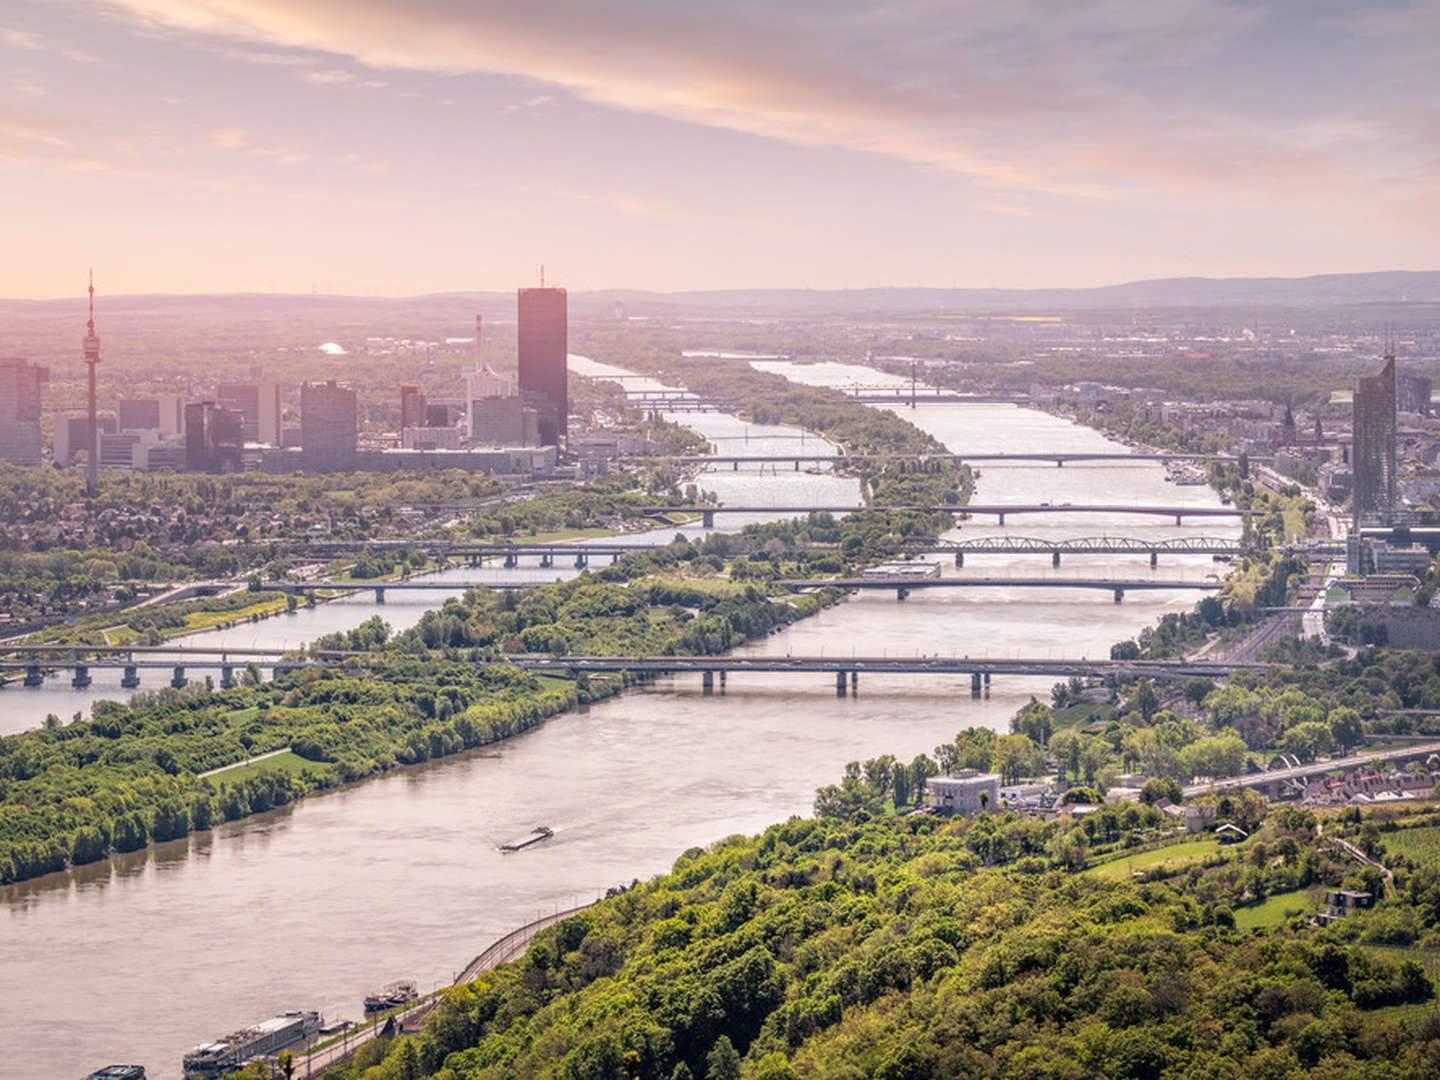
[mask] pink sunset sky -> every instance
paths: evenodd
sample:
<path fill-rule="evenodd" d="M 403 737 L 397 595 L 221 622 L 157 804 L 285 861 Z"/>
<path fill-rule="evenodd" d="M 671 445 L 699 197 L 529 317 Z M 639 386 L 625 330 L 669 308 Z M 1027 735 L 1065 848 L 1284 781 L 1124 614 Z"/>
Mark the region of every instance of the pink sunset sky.
<path fill-rule="evenodd" d="M 325 292 L 388 295 L 510 287 L 533 279 L 538 262 L 570 289 L 913 286 L 1081 287 L 1149 277 L 1287 275 L 1433 267 L 1440 228 L 1440 3 L 1154 0 L 896 0 L 511 0 L 10 0 L 0 10 L 0 297 L 75 295 L 92 263 L 110 292 Z"/>

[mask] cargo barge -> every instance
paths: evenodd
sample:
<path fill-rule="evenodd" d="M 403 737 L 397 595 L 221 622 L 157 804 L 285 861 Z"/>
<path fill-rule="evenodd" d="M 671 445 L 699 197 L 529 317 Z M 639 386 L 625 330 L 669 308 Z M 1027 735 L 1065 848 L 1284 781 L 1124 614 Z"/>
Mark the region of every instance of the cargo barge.
<path fill-rule="evenodd" d="M 183 1056 L 183 1071 L 186 1079 L 219 1077 L 240 1068 L 252 1060 L 276 1053 L 317 1033 L 321 1025 L 320 1013 L 312 1011 L 297 1011 L 281 1014 L 254 1026 L 233 1033 L 213 1043 L 197 1046 Z"/>
<path fill-rule="evenodd" d="M 519 840 L 499 845 L 499 851 L 504 852 L 516 852 L 540 843 L 553 837 L 554 833 L 552 829 L 543 825 L 535 828 L 530 835 Z"/>

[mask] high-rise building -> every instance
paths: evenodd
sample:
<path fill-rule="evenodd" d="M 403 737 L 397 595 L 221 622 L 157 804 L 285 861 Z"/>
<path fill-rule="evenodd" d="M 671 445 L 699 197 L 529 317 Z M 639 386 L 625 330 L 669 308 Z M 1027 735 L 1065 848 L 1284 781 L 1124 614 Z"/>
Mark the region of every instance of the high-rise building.
<path fill-rule="evenodd" d="M 1432 380 L 1426 377 L 1411 375 L 1396 375 L 1396 395 L 1397 411 L 1425 415 L 1429 415 L 1431 407 Z"/>
<path fill-rule="evenodd" d="M 401 409 L 400 432 L 402 444 L 404 446 L 404 437 L 407 430 L 414 427 L 422 427 L 426 425 L 426 413 L 427 405 L 426 396 L 417 385 L 400 386 L 400 403 Z"/>
<path fill-rule="evenodd" d="M 219 404 L 241 413 L 243 417 L 245 441 L 274 446 L 281 445 L 280 421 L 281 417 L 280 392 L 278 382 L 263 381 L 220 383 L 216 396 Z"/>
<path fill-rule="evenodd" d="M 358 429 L 358 412 L 356 392 L 349 386 L 332 381 L 304 383 L 301 388 L 301 465 L 306 471 L 321 472 L 352 470 L 355 466 Z"/>
<path fill-rule="evenodd" d="M 161 402 L 157 397 L 146 399 L 121 399 L 117 404 L 118 423 L 120 431 L 158 430 L 161 425 Z"/>
<path fill-rule="evenodd" d="M 1394 348 L 1387 350 L 1384 367 L 1379 375 L 1359 378 L 1353 405 L 1353 512 L 1356 526 L 1364 516 L 1391 511 L 1395 502 L 1396 480 L 1396 385 Z"/>
<path fill-rule="evenodd" d="M 540 436 L 542 444 L 557 444 L 567 436 L 568 402 L 568 351 L 567 295 L 563 288 L 519 288 L 517 297 L 519 386 L 524 395 L 533 399 L 540 413 Z"/>
<path fill-rule="evenodd" d="M 88 452 L 90 447 L 90 422 L 88 414 L 73 414 L 56 418 L 54 425 L 54 461 L 57 466 L 69 466 L 78 452 Z M 97 415 L 96 425 L 100 435 L 113 434 L 118 431 L 116 416 L 102 413 Z"/>
<path fill-rule="evenodd" d="M 0 460 L 22 465 L 40 465 L 42 458 L 41 423 L 43 387 L 48 381 L 48 369 L 21 358 L 0 358 Z"/>
<path fill-rule="evenodd" d="M 242 466 L 241 454 L 244 438 L 242 413 L 208 401 L 189 404 L 185 406 L 185 458 L 187 471 L 214 473 L 239 472 Z"/>

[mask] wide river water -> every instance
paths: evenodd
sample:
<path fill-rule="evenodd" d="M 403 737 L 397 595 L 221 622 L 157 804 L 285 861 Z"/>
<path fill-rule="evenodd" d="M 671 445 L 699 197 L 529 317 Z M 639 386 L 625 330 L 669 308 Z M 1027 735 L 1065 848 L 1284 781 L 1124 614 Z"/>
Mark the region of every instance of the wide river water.
<path fill-rule="evenodd" d="M 12 1004 L 0 1014 L 0 1079 L 70 1080 L 108 1062 L 141 1062 L 157 1080 L 178 1078 L 184 1049 L 288 1009 L 310 1008 L 357 1018 L 364 993 L 394 979 L 415 978 L 426 991 L 448 980 L 491 940 L 538 915 L 668 868 L 683 850 L 809 812 L 816 786 L 838 780 L 846 762 L 890 752 L 906 759 L 975 724 L 1002 730 L 1031 693 L 1046 699 L 1051 679 L 996 679 L 987 698 L 971 698 L 967 680 L 941 676 L 862 677 L 856 695 L 837 699 L 832 676 L 732 675 L 724 693 L 703 694 L 697 677 L 676 677 L 560 717 L 503 744 L 405 770 L 133 855 L 0 889 L 0 993 Z M 1110 644 L 1195 601 L 1197 592 L 1134 592 L 1116 605 L 1107 591 L 997 588 L 920 591 L 902 603 L 885 593 L 865 593 L 741 650 L 769 654 L 1107 655 Z M 977 502 L 1218 505 L 1210 489 L 1171 485 L 1159 463 L 981 467 Z M 1093 431 L 1041 413 L 1003 405 L 957 404 L 896 410 L 956 451 L 1100 451 L 1120 449 Z M 230 645 L 292 645 L 380 614 L 398 630 L 441 601 L 392 593 L 383 606 L 358 597 L 222 632 Z M 728 505 L 857 505 L 854 479 L 778 469 L 706 472 L 700 482 Z M 1055 513 L 1013 518 L 1006 527 L 966 521 L 956 536 L 1236 536 L 1239 524 L 1227 520 L 1178 528 L 1164 519 Z M 945 574 L 1202 578 L 1216 569 L 1205 556 L 1164 558 L 1153 572 L 1144 557 L 1069 557 L 1057 571 L 1044 556 L 974 556 Z M 0 732 L 35 726 L 50 710 L 64 716 L 120 691 L 99 680 L 88 692 L 58 685 L 0 690 Z M 712 414 L 681 414 L 674 418 L 705 432 L 721 452 L 783 453 L 796 448 L 801 433 Z M 831 385 L 889 381 L 869 368 L 761 362 L 798 381 Z M 568 576 L 573 569 L 452 571 L 456 583 Z M 555 828 L 555 838 L 519 855 L 500 855 L 495 846 L 542 823 Z M 572 359 L 581 374 L 604 374 L 603 366 Z M 720 516 L 727 530 L 747 519 Z"/>

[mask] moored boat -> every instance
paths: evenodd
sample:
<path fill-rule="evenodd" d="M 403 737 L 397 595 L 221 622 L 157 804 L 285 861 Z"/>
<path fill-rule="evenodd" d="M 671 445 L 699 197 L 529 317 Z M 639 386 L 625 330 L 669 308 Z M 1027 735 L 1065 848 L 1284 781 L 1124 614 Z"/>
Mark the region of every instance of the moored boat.
<path fill-rule="evenodd" d="M 417 984 L 412 980 L 402 980 L 387 985 L 382 989 L 365 997 L 364 1006 L 367 1012 L 379 1011 L 406 1004 L 419 998 Z"/>

